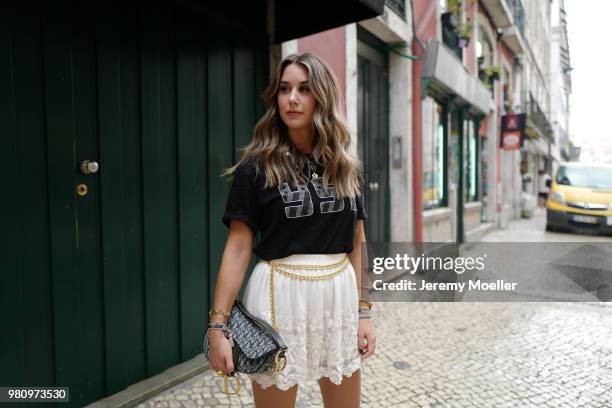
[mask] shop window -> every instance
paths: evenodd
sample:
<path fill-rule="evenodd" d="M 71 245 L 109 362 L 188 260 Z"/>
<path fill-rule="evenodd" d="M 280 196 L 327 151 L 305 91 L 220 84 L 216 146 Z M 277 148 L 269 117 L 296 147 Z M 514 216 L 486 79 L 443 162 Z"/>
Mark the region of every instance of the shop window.
<path fill-rule="evenodd" d="M 430 98 L 425 98 L 423 105 L 423 138 L 422 142 L 423 150 L 423 204 L 424 210 L 434 208 L 446 206 L 445 176 L 446 172 L 445 151 L 444 147 L 446 142 L 445 127 L 446 113 L 444 107 Z"/>
<path fill-rule="evenodd" d="M 465 157 L 466 168 L 465 169 L 465 183 L 464 196 L 465 202 L 479 201 L 479 149 L 478 130 L 476 121 L 472 118 L 466 118 L 464 121 Z"/>

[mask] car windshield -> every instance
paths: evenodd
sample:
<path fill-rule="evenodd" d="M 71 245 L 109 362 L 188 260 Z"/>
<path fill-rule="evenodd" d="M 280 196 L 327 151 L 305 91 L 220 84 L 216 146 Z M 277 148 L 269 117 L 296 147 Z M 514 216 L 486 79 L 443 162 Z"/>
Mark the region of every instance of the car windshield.
<path fill-rule="evenodd" d="M 556 182 L 563 185 L 569 185 L 579 187 L 586 187 L 604 189 L 612 189 L 612 167 L 596 166 L 582 166 L 578 167 L 570 166 L 561 166 L 557 175 Z"/>

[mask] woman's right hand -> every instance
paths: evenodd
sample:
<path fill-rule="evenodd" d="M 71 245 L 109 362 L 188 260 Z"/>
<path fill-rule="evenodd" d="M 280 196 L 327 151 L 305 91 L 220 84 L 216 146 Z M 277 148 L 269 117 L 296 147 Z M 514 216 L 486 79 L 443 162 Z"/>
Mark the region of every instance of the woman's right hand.
<path fill-rule="evenodd" d="M 223 332 L 219 330 L 209 330 L 208 332 L 210 349 L 209 360 L 210 366 L 213 371 L 222 371 L 228 374 L 234 372 L 234 366 L 232 357 L 232 349 L 229 340 L 225 336 Z"/>

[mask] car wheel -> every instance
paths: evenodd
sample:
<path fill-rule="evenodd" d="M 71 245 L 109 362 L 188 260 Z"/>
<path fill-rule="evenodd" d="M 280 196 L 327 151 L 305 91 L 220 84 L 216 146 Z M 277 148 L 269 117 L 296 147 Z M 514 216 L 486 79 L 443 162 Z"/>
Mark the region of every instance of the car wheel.
<path fill-rule="evenodd" d="M 555 231 L 555 228 L 551 225 L 547 223 L 546 226 L 546 231 L 552 232 Z"/>

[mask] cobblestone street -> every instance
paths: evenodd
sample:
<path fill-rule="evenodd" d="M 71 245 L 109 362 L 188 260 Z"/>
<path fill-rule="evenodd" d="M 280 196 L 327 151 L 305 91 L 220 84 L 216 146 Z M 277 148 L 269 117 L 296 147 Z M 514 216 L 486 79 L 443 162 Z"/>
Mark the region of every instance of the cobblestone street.
<path fill-rule="evenodd" d="M 362 407 L 542 407 L 568 408 L 587 407 L 612 408 L 612 307 L 598 303 L 387 303 L 377 305 L 376 324 L 379 340 L 378 353 L 363 365 Z M 210 370 L 140 405 L 144 407 L 216 406 L 254 407 L 249 383 L 238 396 L 228 397 L 221 392 L 221 379 Z M 298 392 L 298 407 L 323 407 L 318 386 L 314 382 Z"/>

